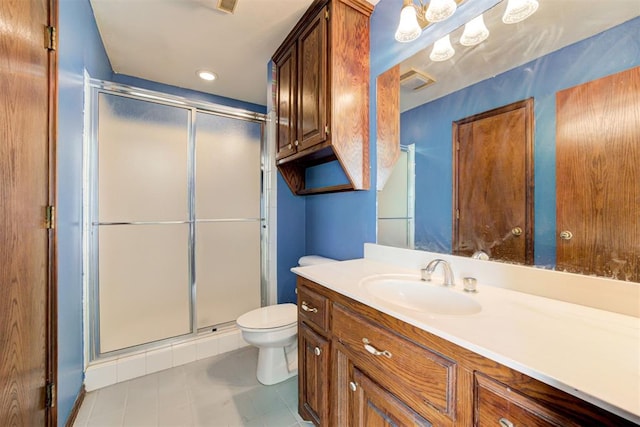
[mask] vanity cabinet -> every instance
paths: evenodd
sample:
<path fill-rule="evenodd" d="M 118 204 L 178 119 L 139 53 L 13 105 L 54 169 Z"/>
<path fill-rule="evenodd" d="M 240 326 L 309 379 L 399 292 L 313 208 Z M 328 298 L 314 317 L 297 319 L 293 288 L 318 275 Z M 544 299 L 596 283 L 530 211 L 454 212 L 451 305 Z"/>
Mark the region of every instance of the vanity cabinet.
<path fill-rule="evenodd" d="M 276 163 L 283 177 L 293 192 L 298 195 L 369 189 L 369 17 L 374 7 L 364 0 L 315 0 L 273 56 L 276 92 L 276 138 L 277 142 Z M 337 161 L 350 183 L 317 188 L 306 188 L 306 169 L 330 161 Z"/>
<path fill-rule="evenodd" d="M 455 374 L 456 365 L 454 361 L 399 335 L 368 320 L 345 306 L 335 303 L 332 308 L 333 324 L 333 338 L 337 348 L 349 359 L 349 363 L 337 366 L 337 384 L 345 384 L 339 378 L 350 377 L 350 392 L 360 394 L 351 383 L 361 386 L 355 378 L 359 375 L 364 375 L 371 379 L 367 382 L 369 390 L 374 383 L 386 391 L 396 401 L 409 408 L 416 417 L 443 425 L 452 425 L 452 418 L 454 414 Z M 350 368 L 350 363 L 360 374 L 342 370 Z M 397 417 L 405 417 L 408 413 L 401 410 Z M 379 396 L 380 392 L 372 394 Z"/>
<path fill-rule="evenodd" d="M 432 424 L 414 411 L 408 406 L 385 388 L 374 381 L 366 374 L 352 364 L 346 355 L 337 350 L 337 370 L 346 369 L 350 374 L 345 378 L 348 382 L 337 383 L 337 387 L 348 390 L 341 406 L 339 406 L 336 425 L 353 426 L 421 426 L 428 427 Z"/>
<path fill-rule="evenodd" d="M 299 370 L 306 374 L 299 376 L 299 385 L 300 397 L 299 410 L 303 418 L 312 420 L 317 425 L 324 425 L 329 416 L 328 382 L 329 378 L 329 364 L 330 350 L 329 341 L 313 331 L 310 327 L 303 323 L 298 328 L 299 340 Z"/>
<path fill-rule="evenodd" d="M 299 338 L 299 410 L 302 417 L 318 426 L 503 426 L 631 426 L 635 424 L 532 378 L 306 279 L 298 276 Z"/>
<path fill-rule="evenodd" d="M 330 364 L 330 343 L 328 338 L 329 320 L 329 300 L 324 296 L 320 295 L 301 285 L 298 289 L 298 310 L 299 314 L 298 335 L 298 362 L 299 372 L 305 372 L 298 377 L 299 399 L 299 412 L 303 418 L 312 421 L 315 425 L 322 426 L 328 425 L 329 415 L 329 396 Z"/>
<path fill-rule="evenodd" d="M 479 373 L 475 377 L 476 383 L 474 408 L 475 414 L 475 426 L 500 426 L 504 427 L 529 426 L 549 427 L 554 426 L 575 426 L 579 424 L 561 415 L 519 392 Z"/>

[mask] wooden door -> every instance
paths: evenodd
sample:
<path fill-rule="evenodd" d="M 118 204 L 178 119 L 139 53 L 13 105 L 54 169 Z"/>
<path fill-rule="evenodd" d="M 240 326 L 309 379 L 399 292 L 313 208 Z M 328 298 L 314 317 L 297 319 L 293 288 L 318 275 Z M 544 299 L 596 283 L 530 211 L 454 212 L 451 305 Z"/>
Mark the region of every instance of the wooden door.
<path fill-rule="evenodd" d="M 55 410 L 45 410 L 45 384 L 52 381 L 55 373 L 55 340 L 54 327 L 47 321 L 55 316 L 53 277 L 55 273 L 51 259 L 53 248 L 53 232 L 45 227 L 45 210 L 54 198 L 52 172 L 55 126 L 55 54 L 49 51 L 44 44 L 44 29 L 55 20 L 56 2 L 47 0 L 6 1 L 0 1 L 0 277 L 0 426 L 38 426 L 55 424 Z"/>
<path fill-rule="evenodd" d="M 484 251 L 493 259 L 526 264 L 533 264 L 533 99 L 527 99 L 455 122 L 453 128 L 454 163 L 453 168 L 454 185 L 453 198 L 453 253 L 460 255 L 470 255 L 477 251 Z"/>
<path fill-rule="evenodd" d="M 276 136 L 278 145 L 276 156 L 277 160 L 293 154 L 297 151 L 294 143 L 297 138 L 297 120 L 296 116 L 297 100 L 297 46 L 294 42 L 287 51 L 274 61 L 276 66 L 277 108 L 277 125 Z"/>
<path fill-rule="evenodd" d="M 328 390 L 329 378 L 329 363 L 330 353 L 329 342 L 303 323 L 299 324 L 299 355 L 299 410 L 303 418 L 313 421 L 315 425 L 322 426 L 329 425 L 329 408 L 328 404 L 329 400 Z"/>
<path fill-rule="evenodd" d="M 303 150 L 320 143 L 326 141 L 327 111 L 327 86 L 328 82 L 327 49 L 328 38 L 327 23 L 328 10 L 325 6 L 309 23 L 298 39 L 298 132 L 299 150 Z"/>
<path fill-rule="evenodd" d="M 580 273 L 601 275 L 640 283 L 640 66 L 575 87 L 557 93 L 556 144 L 557 268 Z"/>

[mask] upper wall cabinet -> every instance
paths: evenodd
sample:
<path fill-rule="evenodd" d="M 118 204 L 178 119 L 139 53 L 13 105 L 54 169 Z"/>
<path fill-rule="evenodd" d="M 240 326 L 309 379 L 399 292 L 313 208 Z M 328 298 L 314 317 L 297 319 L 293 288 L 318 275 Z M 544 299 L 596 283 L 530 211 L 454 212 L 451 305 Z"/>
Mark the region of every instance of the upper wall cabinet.
<path fill-rule="evenodd" d="M 287 184 L 295 194 L 302 195 L 354 190 L 369 190 L 369 18 L 374 6 L 363 0 L 316 0 L 310 7 L 273 56 L 276 72 L 277 144 L 276 163 Z M 339 163 L 350 183 L 316 188 L 306 188 L 305 171 L 310 167 L 335 160 Z"/>

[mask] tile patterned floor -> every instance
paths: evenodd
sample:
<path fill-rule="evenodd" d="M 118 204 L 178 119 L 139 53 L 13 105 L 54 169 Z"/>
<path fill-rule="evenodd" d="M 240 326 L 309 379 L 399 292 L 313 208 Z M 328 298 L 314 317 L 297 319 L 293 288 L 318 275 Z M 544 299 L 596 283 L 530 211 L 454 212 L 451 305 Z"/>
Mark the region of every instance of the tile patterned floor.
<path fill-rule="evenodd" d="M 297 415 L 297 376 L 274 386 L 264 386 L 258 383 L 255 377 L 255 370 L 257 363 L 257 348 L 246 347 L 238 350 L 114 385 L 87 394 L 74 424 L 75 427 L 103 427 L 126 426 L 136 427 L 157 426 L 171 426 L 252 427 L 256 426 L 271 427 L 287 427 L 312 426 Z"/>

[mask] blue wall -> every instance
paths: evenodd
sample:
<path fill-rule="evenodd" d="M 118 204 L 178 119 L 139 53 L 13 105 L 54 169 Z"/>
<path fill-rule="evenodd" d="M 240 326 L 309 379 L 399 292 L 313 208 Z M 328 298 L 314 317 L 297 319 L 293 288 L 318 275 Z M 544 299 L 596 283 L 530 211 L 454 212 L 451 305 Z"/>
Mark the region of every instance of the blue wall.
<path fill-rule="evenodd" d="M 82 211 L 84 99 L 83 73 L 85 68 L 94 78 L 111 79 L 112 71 L 101 41 L 88 0 L 59 0 L 59 36 L 58 57 L 59 77 L 57 157 L 57 222 L 58 288 L 58 382 L 57 389 L 58 411 L 58 426 L 64 426 L 83 382 L 83 313 L 82 308 L 83 294 L 82 271 Z"/>
<path fill-rule="evenodd" d="M 640 17 L 610 30 L 550 54 L 517 68 L 432 102 L 403 113 L 401 119 L 401 140 L 403 144 L 416 143 L 416 248 L 440 252 L 451 251 L 452 161 L 451 141 L 453 121 L 534 96 L 535 126 L 534 165 L 535 169 L 535 217 L 534 250 L 536 265 L 555 265 L 555 95 L 557 91 L 640 65 Z"/>

